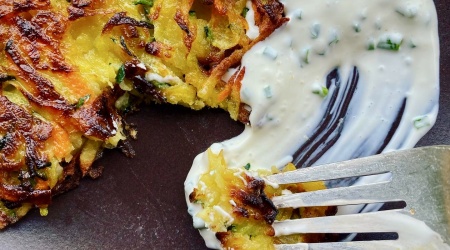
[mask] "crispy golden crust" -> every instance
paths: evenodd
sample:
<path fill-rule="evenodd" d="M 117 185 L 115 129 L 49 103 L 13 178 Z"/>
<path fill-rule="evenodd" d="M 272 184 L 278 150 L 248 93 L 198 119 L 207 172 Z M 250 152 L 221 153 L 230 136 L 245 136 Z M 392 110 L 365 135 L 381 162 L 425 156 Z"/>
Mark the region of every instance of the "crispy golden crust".
<path fill-rule="evenodd" d="M 1 170 L 6 171 L 19 171 L 21 167 L 24 163 L 28 166 L 30 174 L 36 175 L 36 170 L 45 167 L 48 162 L 48 157 L 39 151 L 43 149 L 43 144 L 50 136 L 52 128 L 49 124 L 42 121 L 32 116 L 25 110 L 19 106 L 9 101 L 6 97 L 0 96 L 0 133 L 4 135 L 2 139 L 0 155 Z M 21 158 L 20 154 L 25 154 L 25 159 Z"/>
<path fill-rule="evenodd" d="M 53 84 L 47 79 L 37 72 L 35 68 L 29 64 L 27 62 L 22 56 L 17 46 L 15 45 L 13 40 L 8 40 L 5 47 L 5 51 L 9 58 L 16 66 L 16 75 L 27 82 L 28 88 L 22 90 L 27 99 L 39 106 L 53 109 L 57 111 L 68 112 L 73 111 L 74 107 L 69 104 L 54 88 Z"/>
<path fill-rule="evenodd" d="M 75 121 L 78 125 L 80 131 L 82 131 L 85 136 L 93 137 L 104 140 L 116 134 L 118 129 L 115 123 L 121 119 L 115 107 L 114 108 L 114 103 L 117 98 L 117 93 L 123 92 L 117 89 L 116 91 L 112 90 L 108 90 L 104 91 L 102 95 L 95 99 L 92 104 L 86 107 L 83 106 L 76 111 L 70 116 L 75 119 Z"/>

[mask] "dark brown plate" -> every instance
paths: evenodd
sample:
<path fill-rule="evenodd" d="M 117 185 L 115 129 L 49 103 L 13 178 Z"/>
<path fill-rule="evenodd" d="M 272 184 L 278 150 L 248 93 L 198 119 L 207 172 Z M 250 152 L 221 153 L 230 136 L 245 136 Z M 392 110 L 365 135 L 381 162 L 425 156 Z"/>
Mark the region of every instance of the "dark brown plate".
<path fill-rule="evenodd" d="M 129 117 L 129 121 L 138 125 L 139 139 L 133 143 L 137 156 L 133 159 L 128 159 L 117 151 L 107 151 L 97 164 L 105 166 L 104 176 L 97 180 L 83 180 L 79 188 L 56 198 L 51 206 L 47 217 L 40 217 L 38 211 L 34 211 L 21 221 L 0 233 L 0 249 L 205 249 L 204 243 L 197 231 L 192 226 L 192 219 L 188 214 L 184 196 L 183 183 L 195 156 L 206 149 L 211 143 L 233 137 L 242 131 L 243 126 L 230 120 L 225 112 L 215 110 L 191 111 L 181 107 L 153 105 L 143 108 L 137 115 Z M 443 0 L 435 0 L 438 9 L 441 49 L 441 79 L 440 110 L 436 125 L 417 145 L 450 144 L 450 20 L 450 6 Z"/>

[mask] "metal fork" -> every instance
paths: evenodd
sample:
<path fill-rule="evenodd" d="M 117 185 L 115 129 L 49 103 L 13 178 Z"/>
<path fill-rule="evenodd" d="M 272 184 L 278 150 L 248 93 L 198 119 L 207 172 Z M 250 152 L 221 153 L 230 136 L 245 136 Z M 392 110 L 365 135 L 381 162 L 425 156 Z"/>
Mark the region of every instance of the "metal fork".
<path fill-rule="evenodd" d="M 277 208 L 293 207 L 332 206 L 379 203 L 397 201 L 406 201 L 406 208 L 366 213 L 354 214 L 280 221 L 276 221 L 273 226 L 277 235 L 284 235 L 296 233 L 380 233 L 385 232 L 398 233 L 398 240 L 392 240 L 298 244 L 291 245 L 285 244 L 276 245 L 276 249 L 413 249 L 419 247 L 413 243 L 426 235 L 422 232 L 427 226 L 436 232 L 433 240 L 444 241 L 441 245 L 434 246 L 434 249 L 449 249 L 450 237 L 450 146 L 431 146 L 399 151 L 358 159 L 297 170 L 289 172 L 268 176 L 266 181 L 278 184 L 298 183 L 316 181 L 323 181 L 351 177 L 377 175 L 390 173 L 390 179 L 365 185 L 334 188 L 317 191 L 284 195 L 271 198 Z M 428 245 L 419 249 L 431 249 Z"/>

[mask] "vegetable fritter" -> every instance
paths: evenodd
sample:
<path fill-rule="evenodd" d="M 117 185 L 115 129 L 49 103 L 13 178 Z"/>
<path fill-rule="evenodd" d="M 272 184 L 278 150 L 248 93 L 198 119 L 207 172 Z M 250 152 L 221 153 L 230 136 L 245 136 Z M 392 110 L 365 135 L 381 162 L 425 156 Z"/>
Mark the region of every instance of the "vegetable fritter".
<path fill-rule="evenodd" d="M 206 106 L 223 108 L 229 112 L 232 118 L 246 122 L 248 114 L 239 96 L 240 85 L 245 69 L 240 69 L 240 61 L 244 53 L 288 20 L 283 15 L 283 5 L 276 0 L 251 0 L 255 13 L 255 24 L 248 24 L 245 18 L 247 0 L 222 1 L 218 0 L 107 0 L 77 0 L 67 1 L 45 0 L 0 0 L 0 224 L 0 229 L 15 222 L 34 207 L 40 208 L 41 214 L 46 215 L 52 196 L 76 187 L 83 176 L 99 177 L 101 170 L 92 168 L 92 164 L 101 154 L 102 149 L 119 147 L 130 156 L 134 155 L 126 137 L 135 137 L 135 131 L 127 131 L 129 127 L 123 119 L 124 115 L 133 110 L 139 103 L 148 102 L 179 104 L 195 109 L 200 109 Z M 258 25 L 260 33 L 257 38 L 251 39 L 245 34 L 250 25 Z M 238 68 L 237 73 L 228 81 L 221 80 L 229 68 Z"/>

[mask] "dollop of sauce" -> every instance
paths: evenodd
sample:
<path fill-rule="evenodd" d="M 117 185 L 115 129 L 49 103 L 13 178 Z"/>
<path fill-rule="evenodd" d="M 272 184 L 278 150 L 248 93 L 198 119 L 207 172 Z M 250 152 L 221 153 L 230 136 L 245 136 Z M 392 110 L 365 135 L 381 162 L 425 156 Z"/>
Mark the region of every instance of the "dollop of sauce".
<path fill-rule="evenodd" d="M 320 0 L 316 1 L 300 0 L 281 1 L 285 6 L 285 12 L 290 21 L 254 47 L 243 57 L 242 66 L 246 71 L 241 90 L 241 100 L 251 107 L 250 124 L 242 134 L 232 139 L 212 145 L 213 151 L 223 150 L 229 167 L 240 167 L 250 163 L 255 168 L 281 167 L 290 162 L 302 167 L 339 161 L 400 149 L 411 148 L 433 125 L 437 116 L 439 89 L 439 44 L 436 10 L 432 0 Z M 198 178 L 207 168 L 207 155 L 203 153 L 197 156 L 185 182 L 186 198 L 198 184 Z M 210 230 L 202 229 L 201 234 L 209 248 L 220 248 L 220 244 Z M 194 216 L 200 209 L 201 205 L 191 204 L 187 198 L 189 214 L 193 215 L 195 228 L 203 228 L 205 224 Z M 370 181 L 364 177 L 350 183 Z M 432 234 L 431 230 L 421 230 L 421 234 Z M 343 209 L 340 213 L 350 213 L 352 209 Z M 411 227 L 402 230 L 417 230 Z"/>

